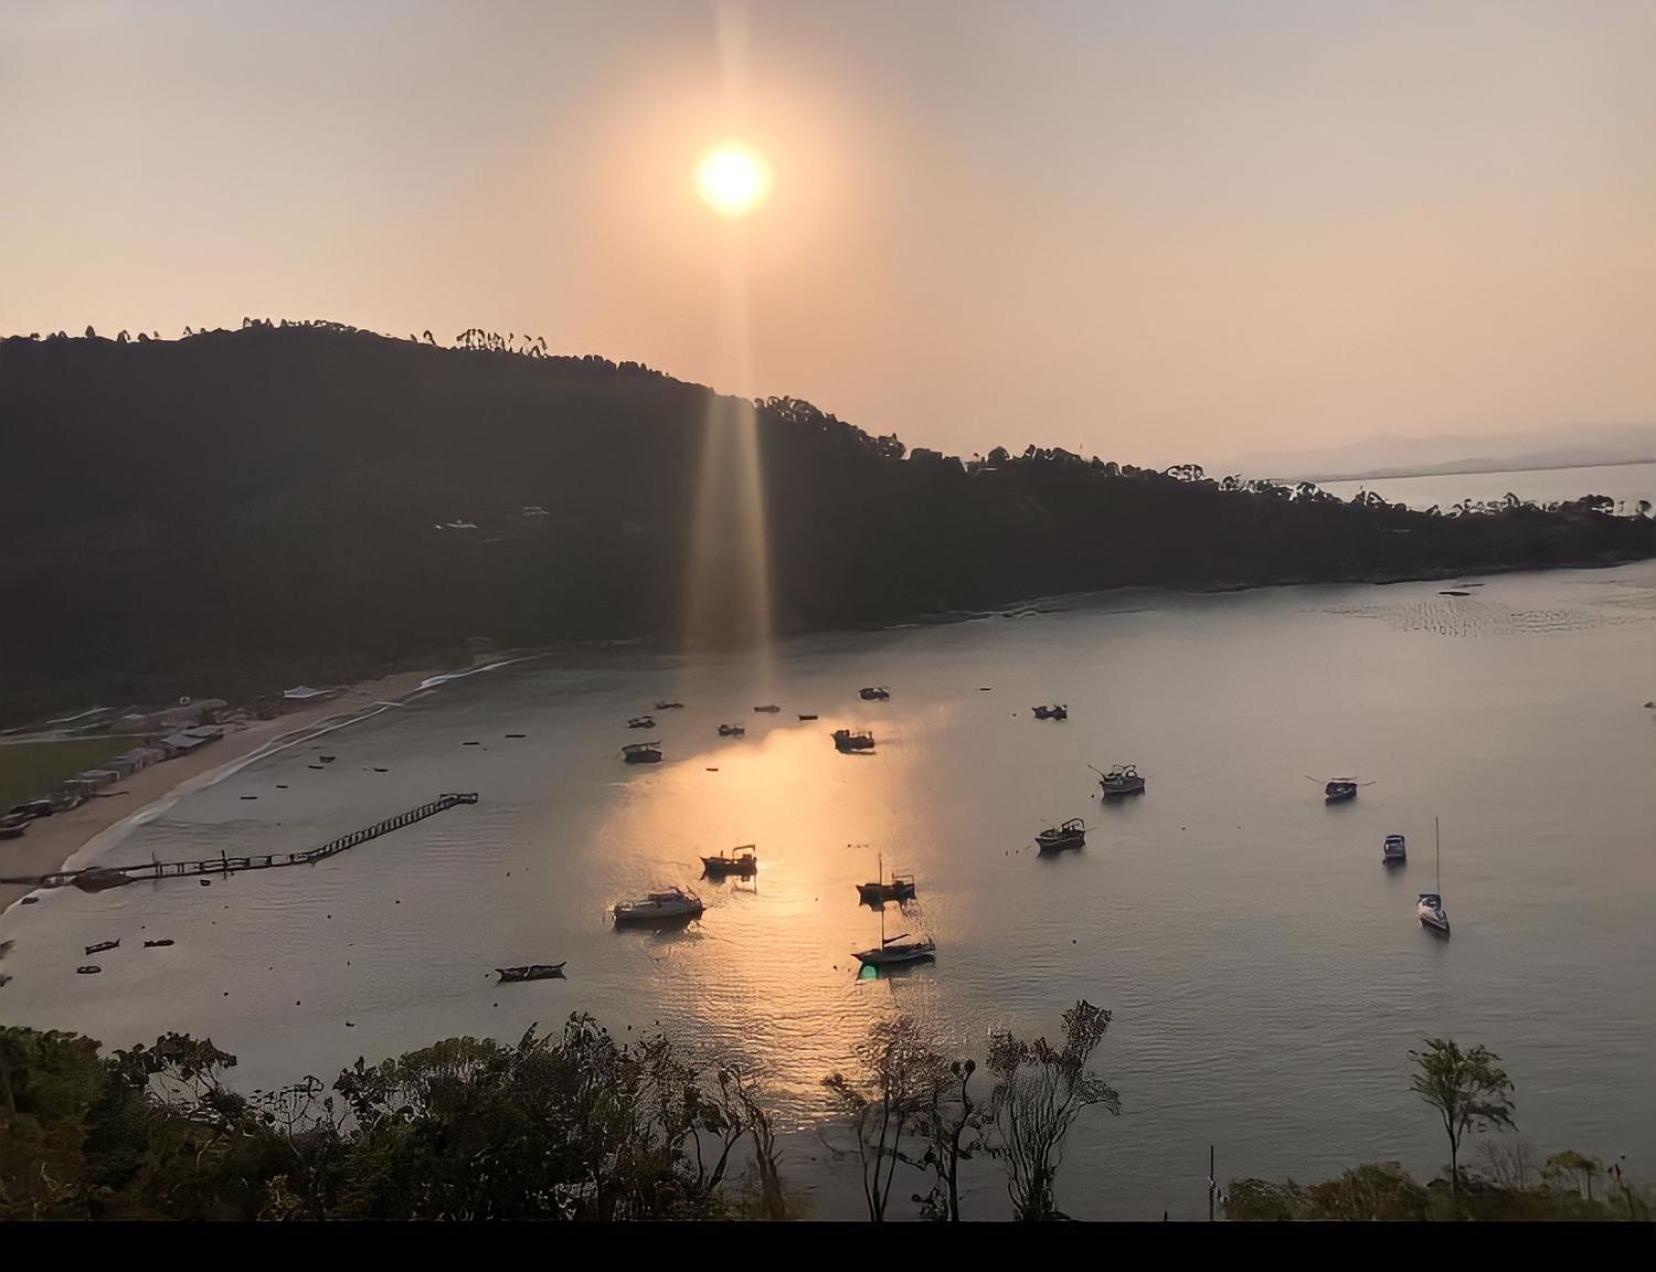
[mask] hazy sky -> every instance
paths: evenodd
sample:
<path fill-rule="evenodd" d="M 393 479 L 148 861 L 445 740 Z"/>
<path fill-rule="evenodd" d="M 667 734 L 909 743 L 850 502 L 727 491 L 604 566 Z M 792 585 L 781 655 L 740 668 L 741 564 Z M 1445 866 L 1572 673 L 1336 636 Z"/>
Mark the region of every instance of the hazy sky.
<path fill-rule="evenodd" d="M 1145 463 L 1331 445 L 1375 433 L 1469 432 L 1656 418 L 1656 0 L 1459 3 L 936 2 L 751 3 L 722 7 L 693 2 L 384 3 L 73 3 L 0 0 L 0 332 L 236 325 L 244 315 L 332 318 L 396 334 L 470 327 L 542 334 L 555 350 L 633 359 L 732 391 L 803 396 L 868 429 L 960 452 L 1038 441 Z M 775 179 L 771 199 L 744 222 L 722 222 L 697 201 L 691 173 L 705 148 L 734 134 L 766 153 Z M 727 289 L 734 249 L 743 253 L 749 350 L 733 359 Z"/>

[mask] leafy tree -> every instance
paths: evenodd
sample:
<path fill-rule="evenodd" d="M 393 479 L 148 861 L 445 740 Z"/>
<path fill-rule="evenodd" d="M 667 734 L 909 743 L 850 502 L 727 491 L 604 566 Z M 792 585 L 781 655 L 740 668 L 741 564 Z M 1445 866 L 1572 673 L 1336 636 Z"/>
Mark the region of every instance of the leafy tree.
<path fill-rule="evenodd" d="M 1438 1111 L 1449 1143 L 1451 1156 L 1450 1171 L 1451 1196 L 1458 1195 L 1458 1159 L 1462 1138 L 1466 1131 L 1512 1126 L 1511 1082 L 1498 1064 L 1499 1058 L 1480 1044 L 1463 1051 L 1453 1039 L 1427 1038 L 1425 1050 L 1408 1052 L 1416 1067 L 1410 1088 Z"/>
<path fill-rule="evenodd" d="M 836 1108 L 854 1132 L 869 1220 L 876 1223 L 884 1220 L 897 1166 L 903 1160 L 902 1145 L 904 1132 L 924 1125 L 932 1097 L 941 1084 L 946 1063 L 924 1038 L 916 1021 L 905 1015 L 876 1022 L 855 1049 L 860 1071 L 853 1079 L 837 1071 L 823 1081 Z"/>
<path fill-rule="evenodd" d="M 1095 1105 L 1117 1115 L 1121 1105 L 1118 1093 L 1087 1066 L 1110 1022 L 1111 1012 L 1081 1000 L 1064 1013 L 1062 1045 L 1054 1047 L 1043 1037 L 1027 1043 L 1006 1032 L 992 1037 L 988 1066 L 996 1081 L 991 1097 L 991 1107 L 1008 1167 L 1008 1190 L 1018 1219 L 1037 1220 L 1059 1217 L 1054 1188 L 1065 1137 L 1082 1110 Z"/>
<path fill-rule="evenodd" d="M 922 1125 L 929 1144 L 918 1165 L 933 1171 L 935 1181 L 929 1194 L 915 1197 L 927 1217 L 955 1222 L 960 1222 L 959 1185 L 959 1165 L 981 1152 L 995 1152 L 987 1134 L 993 1123 L 991 1110 L 971 1098 L 970 1083 L 977 1067 L 971 1058 L 952 1061 L 931 1090 Z"/>

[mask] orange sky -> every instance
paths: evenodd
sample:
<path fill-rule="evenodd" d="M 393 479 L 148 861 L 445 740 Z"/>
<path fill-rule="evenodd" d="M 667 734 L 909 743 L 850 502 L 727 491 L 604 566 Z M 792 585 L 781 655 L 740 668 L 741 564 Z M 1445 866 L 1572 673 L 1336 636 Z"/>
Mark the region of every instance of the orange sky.
<path fill-rule="evenodd" d="M 1644 0 L 1549 3 L 877 3 L 714 5 L 690 3 L 41 3 L 7 0 L 0 26 L 0 332 L 236 325 L 244 315 L 333 318 L 396 334 L 480 327 L 544 335 L 555 350 L 629 358 L 734 391 L 801 395 L 868 429 L 959 452 L 1038 441 L 1145 463 L 1337 444 L 1376 433 L 1466 433 L 1656 418 L 1656 5 Z M 740 136 L 767 155 L 775 187 L 761 210 L 724 223 L 697 200 L 692 172 L 707 146 Z M 739 252 L 747 343 L 732 337 L 731 252 Z"/>

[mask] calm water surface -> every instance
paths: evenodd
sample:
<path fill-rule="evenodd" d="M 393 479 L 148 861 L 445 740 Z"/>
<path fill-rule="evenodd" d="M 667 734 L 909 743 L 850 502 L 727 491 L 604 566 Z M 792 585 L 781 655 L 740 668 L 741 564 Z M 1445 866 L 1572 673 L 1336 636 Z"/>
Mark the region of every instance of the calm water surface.
<path fill-rule="evenodd" d="M 308 869 L 86 894 L 64 891 L 6 913 L 6 1020 L 81 1030 L 118 1046 L 176 1029 L 205 1034 L 242 1057 L 237 1082 L 261 1086 L 469 1032 L 514 1040 L 527 1026 L 590 1010 L 618 1033 L 659 1025 L 704 1051 L 741 1053 L 762 1067 L 789 1127 L 785 1172 L 822 1217 L 860 1214 L 855 1168 L 825 1145 L 820 1080 L 883 1013 L 912 1012 L 961 1053 L 979 1053 L 990 1028 L 1055 1032 L 1062 1007 L 1083 996 L 1116 1012 L 1098 1064 L 1122 1094 L 1122 1116 L 1085 1117 L 1073 1134 L 1059 1201 L 1077 1216 L 1148 1218 L 1204 1214 L 1207 1144 L 1217 1145 L 1220 1173 L 1312 1177 L 1361 1160 L 1396 1159 L 1429 1173 L 1443 1156 L 1433 1118 L 1407 1091 L 1406 1049 L 1431 1032 L 1489 1044 L 1516 1079 L 1519 1126 L 1543 1150 L 1575 1145 L 1656 1177 L 1656 834 L 1656 614 L 1656 564 L 1614 570 L 1493 577 L 1466 599 L 1438 595 L 1444 584 L 1306 587 L 1217 596 L 1142 594 L 1064 600 L 1056 613 L 788 642 L 762 667 L 751 660 L 617 656 L 513 668 L 461 681 L 320 742 L 273 756 L 180 801 L 105 853 L 121 861 L 302 848 L 449 790 L 478 790 L 482 799 Z M 851 952 L 878 940 L 879 922 L 853 891 L 877 866 L 916 873 L 921 900 L 896 921 L 939 942 L 937 963 L 891 979 L 859 979 Z M 605 916 L 613 901 L 668 883 L 695 884 L 709 903 L 704 922 L 679 935 L 615 932 Z M 657 715 L 669 762 L 653 769 L 623 766 L 624 719 L 665 696 L 688 705 Z M 763 864 L 755 887 L 698 882 L 697 855 L 753 841 Z M 1437 940 L 1414 920 L 1414 894 L 1433 885 L 1432 817 L 1443 820 L 1442 885 L 1455 933 Z M 1129 761 L 1149 777 L 1145 797 L 1104 808 L 1087 765 Z M 1084 851 L 1043 861 L 1029 843 L 1042 826 L 1071 815 L 1093 827 Z M 495 965 L 568 959 L 569 980 L 496 987 Z M 1353 806 L 1327 808 L 1307 774 L 1372 780 Z M 873 728 L 877 753 L 842 758 L 827 737 L 841 723 Z M 972 1179 L 967 1205 L 980 1216 L 1005 1212 L 1004 1190 L 992 1173 Z M 98 977 L 76 977 L 82 944 L 119 936 Z M 1394 830 L 1410 837 L 1407 868 L 1382 868 L 1380 840 Z M 1031 704 L 1068 702 L 1068 723 L 1034 722 Z M 860 703 L 857 687 L 890 684 L 890 703 Z M 746 724 L 745 740 L 717 739 L 721 719 Z"/>

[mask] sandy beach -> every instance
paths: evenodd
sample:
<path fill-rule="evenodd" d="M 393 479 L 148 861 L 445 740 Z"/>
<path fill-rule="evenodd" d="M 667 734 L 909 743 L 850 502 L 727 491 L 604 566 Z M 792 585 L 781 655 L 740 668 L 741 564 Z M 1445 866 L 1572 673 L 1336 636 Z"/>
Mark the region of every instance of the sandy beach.
<path fill-rule="evenodd" d="M 423 671 L 401 673 L 354 685 L 328 700 L 267 721 L 257 720 L 228 728 L 224 737 L 195 753 L 159 763 L 134 773 L 109 794 L 97 797 L 70 811 L 34 821 L 23 838 L 0 845 L 0 876 L 39 876 L 59 869 L 96 837 L 154 804 L 167 800 L 191 782 L 261 753 L 299 742 L 323 730 L 336 728 L 372 714 L 382 704 L 399 702 L 419 692 L 441 673 Z M 0 912 L 33 889 L 22 884 L 0 884 Z"/>

